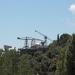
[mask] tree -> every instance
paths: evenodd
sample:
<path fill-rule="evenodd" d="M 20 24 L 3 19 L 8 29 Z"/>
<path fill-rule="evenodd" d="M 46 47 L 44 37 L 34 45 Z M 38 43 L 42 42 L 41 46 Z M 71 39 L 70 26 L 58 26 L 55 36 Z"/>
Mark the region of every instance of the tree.
<path fill-rule="evenodd" d="M 31 56 L 27 54 L 23 54 L 19 59 L 18 68 L 18 75 L 34 75 L 33 70 L 30 66 L 29 59 L 31 59 Z"/>
<path fill-rule="evenodd" d="M 68 70 L 68 75 L 75 75 L 75 34 L 73 34 L 72 37 L 72 44 L 69 48 L 69 50 L 70 52 L 69 51 L 68 62 L 67 66 Z"/>
<path fill-rule="evenodd" d="M 0 74 L 5 75 L 16 75 L 17 71 L 17 59 L 18 59 L 17 55 L 16 50 L 13 49 L 9 51 L 5 51 L 2 55 L 1 58 L 2 56 L 2 73 Z"/>

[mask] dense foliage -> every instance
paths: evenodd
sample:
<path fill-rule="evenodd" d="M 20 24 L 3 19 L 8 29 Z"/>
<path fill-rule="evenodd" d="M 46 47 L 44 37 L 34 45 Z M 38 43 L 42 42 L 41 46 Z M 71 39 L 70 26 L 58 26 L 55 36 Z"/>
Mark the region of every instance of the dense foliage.
<path fill-rule="evenodd" d="M 35 52 L 34 55 L 26 53 L 21 55 L 20 54 L 19 52 L 14 49 L 6 50 L 0 49 L 0 75 L 75 75 L 75 34 L 71 35 L 67 34 L 63 34 L 59 37 L 58 35 L 57 40 L 54 40 L 49 46 L 47 51 L 43 53 L 44 52 L 39 51 L 41 50 Z"/>

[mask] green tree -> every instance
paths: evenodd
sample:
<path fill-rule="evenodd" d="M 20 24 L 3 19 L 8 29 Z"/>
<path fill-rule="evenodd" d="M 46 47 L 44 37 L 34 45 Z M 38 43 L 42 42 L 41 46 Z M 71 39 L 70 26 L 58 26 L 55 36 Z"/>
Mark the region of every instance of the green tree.
<path fill-rule="evenodd" d="M 17 57 L 16 50 L 12 49 L 14 50 L 7 51 L 2 54 L 2 73 L 0 74 L 5 75 L 16 75 L 17 71 L 17 60 L 18 58 Z"/>
<path fill-rule="evenodd" d="M 23 54 L 19 59 L 18 68 L 18 75 L 34 75 L 33 70 L 30 65 L 29 59 L 30 61 L 31 57 L 31 56 L 27 54 Z"/>
<path fill-rule="evenodd" d="M 70 53 L 69 51 L 68 61 L 68 66 L 67 64 L 68 71 L 68 75 L 75 75 L 75 34 L 73 34 L 72 37 L 72 43 L 70 47 L 69 48 Z"/>

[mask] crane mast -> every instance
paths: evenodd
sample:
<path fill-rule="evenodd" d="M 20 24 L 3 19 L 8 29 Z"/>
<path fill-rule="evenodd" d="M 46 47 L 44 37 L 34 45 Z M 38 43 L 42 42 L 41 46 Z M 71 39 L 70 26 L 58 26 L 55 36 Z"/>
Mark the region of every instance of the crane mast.
<path fill-rule="evenodd" d="M 30 38 L 26 36 L 27 37 L 20 37 L 22 38 L 18 37 L 17 38 L 17 39 L 22 40 L 24 40 L 24 47 L 23 48 L 27 49 L 28 47 L 28 40 L 30 40 Z"/>

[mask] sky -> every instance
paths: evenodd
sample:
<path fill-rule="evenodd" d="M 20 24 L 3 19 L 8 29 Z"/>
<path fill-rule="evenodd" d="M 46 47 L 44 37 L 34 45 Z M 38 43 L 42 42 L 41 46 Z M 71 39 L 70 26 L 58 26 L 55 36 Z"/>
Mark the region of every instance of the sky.
<path fill-rule="evenodd" d="M 75 32 L 75 0 L 0 0 L 0 48 L 2 48 L 4 44 L 5 45 L 10 45 L 18 48 L 23 46 L 24 42 L 23 40 L 18 40 L 17 37 L 23 37 L 27 36 L 43 39 L 43 36 L 42 36 L 37 33 L 35 33 L 35 30 L 37 30 L 46 35 L 53 40 L 56 39 L 58 33 L 59 34 L 67 33 L 71 34 Z"/>

